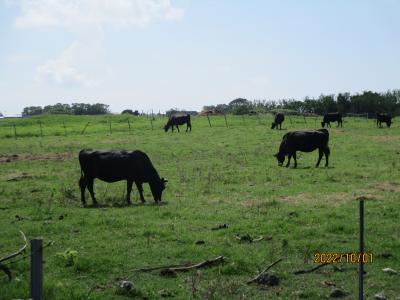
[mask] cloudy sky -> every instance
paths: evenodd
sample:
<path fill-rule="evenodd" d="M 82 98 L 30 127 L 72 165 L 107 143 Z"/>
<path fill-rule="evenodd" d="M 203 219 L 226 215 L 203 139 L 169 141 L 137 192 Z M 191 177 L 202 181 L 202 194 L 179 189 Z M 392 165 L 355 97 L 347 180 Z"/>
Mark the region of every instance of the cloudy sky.
<path fill-rule="evenodd" d="M 149 111 L 164 111 L 173 107 L 198 110 L 205 104 L 227 103 L 235 98 L 262 99 L 297 98 L 342 92 L 360 92 L 364 90 L 383 91 L 400 88 L 400 1 L 392 0 L 279 0 L 82 0 L 0 0 L 0 111 L 8 115 L 20 114 L 24 106 L 76 102 L 107 103 L 114 113 L 127 108 Z"/>

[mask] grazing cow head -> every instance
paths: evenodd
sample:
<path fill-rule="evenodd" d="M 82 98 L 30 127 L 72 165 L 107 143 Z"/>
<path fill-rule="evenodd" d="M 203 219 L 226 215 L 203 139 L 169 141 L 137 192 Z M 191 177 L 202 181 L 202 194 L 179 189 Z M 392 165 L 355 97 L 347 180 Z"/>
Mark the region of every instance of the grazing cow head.
<path fill-rule="evenodd" d="M 325 123 L 325 122 L 321 122 L 321 125 L 324 129 Z"/>
<path fill-rule="evenodd" d="M 279 152 L 274 155 L 277 159 L 278 161 L 278 165 L 281 166 L 282 166 L 283 163 L 285 159 L 285 154 L 281 152 Z"/>
<path fill-rule="evenodd" d="M 390 128 L 392 122 L 390 119 L 386 122 L 387 126 L 388 127 Z"/>
<path fill-rule="evenodd" d="M 276 127 L 276 123 L 274 121 L 271 126 L 271 129 L 274 129 Z"/>
<path fill-rule="evenodd" d="M 162 193 L 166 186 L 164 185 L 169 181 L 162 178 L 160 180 L 150 185 L 151 191 L 153 195 L 155 201 L 158 202 L 162 200 Z"/>
<path fill-rule="evenodd" d="M 165 132 L 167 132 L 169 128 L 168 122 L 164 127 Z"/>

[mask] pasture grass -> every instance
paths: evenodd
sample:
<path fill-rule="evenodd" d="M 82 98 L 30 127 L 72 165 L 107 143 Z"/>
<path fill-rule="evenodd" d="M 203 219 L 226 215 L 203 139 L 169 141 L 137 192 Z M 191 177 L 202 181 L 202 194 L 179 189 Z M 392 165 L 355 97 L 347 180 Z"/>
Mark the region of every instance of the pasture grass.
<path fill-rule="evenodd" d="M 358 197 L 366 197 L 365 212 L 365 230 L 366 252 L 373 254 L 373 262 L 365 265 L 365 295 L 368 299 L 382 290 L 390 300 L 400 294 L 400 275 L 390 275 L 382 271 L 386 266 L 400 271 L 399 193 L 400 189 L 400 128 L 395 119 L 392 129 L 378 129 L 372 120 L 345 118 L 344 127 L 330 129 L 330 167 L 314 168 L 317 158 L 317 152 L 299 154 L 298 169 L 278 167 L 273 154 L 277 152 L 283 134 L 294 129 L 319 128 L 320 119 L 291 117 L 291 122 L 287 117 L 282 130 L 270 130 L 271 116 L 228 117 L 228 129 L 223 117 L 211 117 L 211 129 L 206 117 L 194 117 L 192 132 L 166 133 L 161 128 L 167 119 L 155 117 L 153 131 L 148 117 L 129 117 L 132 131 L 128 131 L 127 116 L 46 116 L 21 119 L 0 119 L 0 257 L 16 250 L 22 244 L 19 229 L 30 239 L 43 238 L 45 244 L 51 240 L 55 243 L 44 249 L 45 299 L 157 299 L 167 297 L 178 299 L 325 299 L 335 287 L 351 292 L 349 299 L 357 298 L 357 264 L 330 265 L 308 274 L 294 276 L 293 271 L 314 267 L 314 252 L 358 252 Z M 163 198 L 164 205 L 155 205 L 147 184 L 145 190 L 146 204 L 140 205 L 138 193 L 134 188 L 132 198 L 134 205 L 125 206 L 125 182 L 110 184 L 95 180 L 95 190 L 100 208 L 82 208 L 78 184 L 80 169 L 77 156 L 81 148 L 116 149 L 140 149 L 147 153 L 161 176 L 169 180 Z M 10 265 L 14 278 L 10 283 L 4 274 L 0 273 L 0 299 L 29 298 L 29 258 Z M 146 273 L 134 272 L 134 268 L 192 262 L 200 262 L 221 255 L 226 256 L 226 263 L 212 268 L 178 274 L 173 278 L 160 276 L 158 272 Z M 247 281 L 268 265 L 283 256 L 283 261 L 272 269 L 280 279 L 279 285 L 274 287 L 247 285 Z M 125 294 L 117 290 L 119 280 L 131 280 L 136 290 Z M 242 242 L 235 238 L 236 234 L 265 237 L 262 241 L 250 243 Z M 210 230 L 219 224 L 228 224 L 226 229 Z M 81 135 L 82 128 L 89 122 L 85 134 Z M 39 121 L 42 122 L 43 137 L 40 133 Z M 14 139 L 14 123 L 18 132 Z M 111 118 L 112 134 L 108 131 Z M 196 244 L 200 239 L 205 244 Z"/>

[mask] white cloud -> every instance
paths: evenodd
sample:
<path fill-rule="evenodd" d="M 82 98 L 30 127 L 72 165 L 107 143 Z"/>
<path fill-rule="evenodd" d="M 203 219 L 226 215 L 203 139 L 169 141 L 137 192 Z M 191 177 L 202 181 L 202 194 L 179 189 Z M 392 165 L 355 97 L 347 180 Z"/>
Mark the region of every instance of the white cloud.
<path fill-rule="evenodd" d="M 171 4 L 170 0 L 20 0 L 13 2 L 20 7 L 22 14 L 16 20 L 16 25 L 20 28 L 43 27 L 62 27 L 74 31 L 78 30 L 82 27 L 99 27 L 103 28 L 107 27 L 116 28 L 141 27 L 147 26 L 151 21 L 160 19 L 175 20 L 182 18 L 184 13 L 183 9 L 175 7 Z"/>
<path fill-rule="evenodd" d="M 38 67 L 35 80 L 39 83 L 51 83 L 68 86 L 81 85 L 88 87 L 97 85 L 99 76 L 105 73 L 105 64 L 100 53 L 104 52 L 103 37 L 105 29 L 119 30 L 129 28 L 142 28 L 157 20 L 177 20 L 183 17 L 184 11 L 180 8 L 174 7 L 169 0 L 8 0 L 7 4 L 19 6 L 21 13 L 14 22 L 19 29 L 44 28 L 52 28 L 65 30 L 75 35 L 76 40 L 69 46 L 56 58 L 50 59 Z"/>
<path fill-rule="evenodd" d="M 98 47 L 98 43 L 84 43 L 77 41 L 75 41 L 61 53 L 58 58 L 50 59 L 46 62 L 37 68 L 35 80 L 37 83 L 44 84 L 48 83 L 69 86 L 74 86 L 79 85 L 87 87 L 92 87 L 99 84 L 98 80 L 92 79 L 97 77 L 98 70 L 96 61 L 102 61 L 102 50 Z"/>

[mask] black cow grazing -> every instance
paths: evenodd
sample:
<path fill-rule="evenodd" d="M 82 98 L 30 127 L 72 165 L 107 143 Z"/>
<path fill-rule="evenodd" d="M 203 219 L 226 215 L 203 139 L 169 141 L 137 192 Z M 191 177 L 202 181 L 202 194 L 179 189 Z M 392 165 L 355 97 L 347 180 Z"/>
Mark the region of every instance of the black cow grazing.
<path fill-rule="evenodd" d="M 324 115 L 323 120 L 321 123 L 322 127 L 325 127 L 325 124 L 330 127 L 331 127 L 330 122 L 337 122 L 337 126 L 338 128 L 340 124 L 341 128 L 343 126 L 342 115 L 341 113 L 329 113 Z"/>
<path fill-rule="evenodd" d="M 188 113 L 187 115 L 177 116 L 171 116 L 168 121 L 166 125 L 164 127 L 165 132 L 167 132 L 171 126 L 172 130 L 173 133 L 175 125 L 177 129 L 180 133 L 178 125 L 188 124 L 187 125 L 186 132 L 187 132 L 189 128 L 191 132 L 191 125 L 190 116 Z"/>
<path fill-rule="evenodd" d="M 274 128 L 278 129 L 278 125 L 279 125 L 279 129 L 282 129 L 281 126 L 285 118 L 283 113 L 277 113 L 275 116 L 274 121 L 271 126 L 271 129 L 275 129 Z"/>
<path fill-rule="evenodd" d="M 392 118 L 391 114 L 383 113 L 378 113 L 377 116 L 377 122 L 376 120 L 377 126 L 382 127 L 382 122 L 386 123 L 387 127 L 390 128 L 392 122 Z"/>
<path fill-rule="evenodd" d="M 90 193 L 94 205 L 98 205 L 94 193 L 93 187 L 94 179 L 96 178 L 109 183 L 123 180 L 127 180 L 127 202 L 131 205 L 130 196 L 133 182 L 135 182 L 140 195 L 141 203 L 145 202 L 143 195 L 142 183 L 149 183 L 152 194 L 156 203 L 160 202 L 163 190 L 165 189 L 165 184 L 167 180 L 160 178 L 156 170 L 152 164 L 148 156 L 144 153 L 138 150 L 134 151 L 103 151 L 88 149 L 84 149 L 79 152 L 79 160 L 81 168 L 81 176 L 79 183 L 81 194 L 81 200 L 84 206 L 86 206 L 85 195 L 85 188 L 87 187 Z"/>
<path fill-rule="evenodd" d="M 328 146 L 329 138 L 329 133 L 327 129 L 320 129 L 313 131 L 297 131 L 286 133 L 283 137 L 278 153 L 274 155 L 277 159 L 280 166 L 282 166 L 286 155 L 288 156 L 288 161 L 285 167 L 289 167 L 291 157 L 293 156 L 295 163 L 294 167 L 297 168 L 296 151 L 307 152 L 311 152 L 318 148 L 319 152 L 319 158 L 316 167 L 318 167 L 323 156 L 325 153 L 326 161 L 325 166 L 328 166 L 328 162 L 330 153 L 330 150 Z"/>

